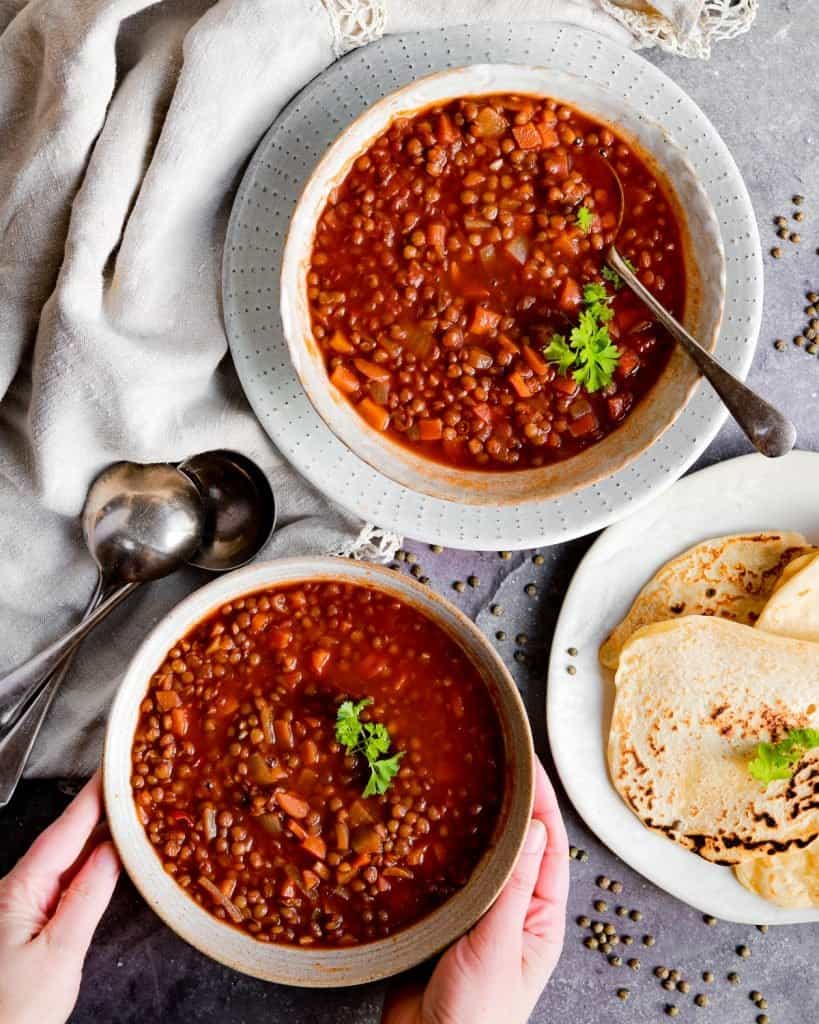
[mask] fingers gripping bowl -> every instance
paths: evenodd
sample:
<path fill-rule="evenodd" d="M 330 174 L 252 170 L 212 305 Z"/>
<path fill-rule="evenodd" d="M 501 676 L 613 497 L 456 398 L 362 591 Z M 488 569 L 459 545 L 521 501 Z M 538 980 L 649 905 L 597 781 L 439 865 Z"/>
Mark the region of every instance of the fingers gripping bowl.
<path fill-rule="evenodd" d="M 281 309 L 291 357 L 308 397 L 335 434 L 372 467 L 409 488 L 445 500 L 469 503 L 545 500 L 583 488 L 623 467 L 655 441 L 683 409 L 697 379 L 696 371 L 631 298 L 603 273 L 605 247 L 612 241 L 616 223 L 613 180 L 600 151 L 626 176 L 626 213 L 617 245 L 626 245 L 642 279 L 708 348 L 715 344 L 724 302 L 724 258 L 718 224 L 707 196 L 682 152 L 663 130 L 607 89 L 557 70 L 502 65 L 471 67 L 428 77 L 376 104 L 341 136 L 312 175 L 292 218 L 282 269 Z M 616 345 L 620 364 L 606 363 L 602 335 Z M 593 361 L 605 371 L 595 377 L 584 361 L 596 345 Z M 601 292 L 594 306 L 587 285 Z"/>
<path fill-rule="evenodd" d="M 135 655 L 111 711 L 104 755 L 105 796 L 111 830 L 125 866 L 148 903 L 181 936 L 214 959 L 261 978 L 302 986 L 337 986 L 360 983 L 405 970 L 455 940 L 487 909 L 506 880 L 522 844 L 532 804 L 533 756 L 528 722 L 514 684 L 494 651 L 473 624 L 427 589 L 378 567 L 337 559 L 294 559 L 240 570 L 193 594 L 160 623 Z M 362 735 L 349 736 L 350 718 Z"/>

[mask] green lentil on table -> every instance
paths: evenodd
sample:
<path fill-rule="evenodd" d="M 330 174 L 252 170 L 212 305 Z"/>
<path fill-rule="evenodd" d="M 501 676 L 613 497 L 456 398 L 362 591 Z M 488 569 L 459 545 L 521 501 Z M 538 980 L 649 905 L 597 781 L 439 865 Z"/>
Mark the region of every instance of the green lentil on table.
<path fill-rule="evenodd" d="M 444 550 L 443 546 L 436 544 L 431 544 L 429 546 L 431 553 L 439 554 L 443 552 Z"/>
<path fill-rule="evenodd" d="M 600 875 L 596 880 L 596 884 L 601 888 L 605 890 L 609 888 L 611 884 L 611 880 L 605 875 Z"/>
<path fill-rule="evenodd" d="M 573 665 L 569 665 L 566 670 L 569 675 L 575 675 L 577 671 L 576 667 Z"/>
<path fill-rule="evenodd" d="M 628 1000 L 631 991 L 625 988 L 621 988 L 617 990 L 617 997 L 624 1001 Z"/>
<path fill-rule="evenodd" d="M 587 928 L 591 926 L 591 920 L 585 915 L 581 915 L 577 918 L 577 922 L 580 927 Z"/>
<path fill-rule="evenodd" d="M 705 970 L 702 975 L 703 981 L 707 983 L 713 983 L 715 975 L 711 970 Z"/>
<path fill-rule="evenodd" d="M 738 973 L 733 971 L 728 973 L 727 980 L 733 985 L 737 985 L 740 983 L 741 979 Z"/>
<path fill-rule="evenodd" d="M 569 647 L 567 650 L 567 654 L 571 657 L 575 657 L 578 653 L 578 649 L 575 647 Z"/>
<path fill-rule="evenodd" d="M 783 254 L 782 248 L 778 247 L 773 247 L 770 251 L 771 256 L 775 259 L 780 259 Z"/>
<path fill-rule="evenodd" d="M 495 635 L 497 640 L 504 641 L 508 638 L 506 632 L 502 630 L 498 630 Z"/>
<path fill-rule="evenodd" d="M 717 919 L 711 915 L 704 915 L 703 919 L 706 925 L 713 927 L 717 924 Z"/>
<path fill-rule="evenodd" d="M 593 903 L 594 909 L 602 914 L 608 910 L 608 905 L 606 901 L 602 900 L 595 900 Z"/>
<path fill-rule="evenodd" d="M 751 957 L 751 952 L 750 948 L 743 944 L 736 947 L 736 951 L 738 956 L 745 959 Z"/>
<path fill-rule="evenodd" d="M 467 582 L 471 588 L 476 588 L 480 586 L 480 578 L 474 575 L 468 576 Z"/>
<path fill-rule="evenodd" d="M 533 583 L 529 583 L 524 587 L 524 591 L 527 596 L 535 596 L 537 593 L 537 586 Z"/>
<path fill-rule="evenodd" d="M 532 560 L 533 564 L 540 566 L 545 563 L 545 557 L 541 554 L 538 553 L 533 556 Z"/>
<path fill-rule="evenodd" d="M 704 1007 L 708 1006 L 709 1001 L 708 996 L 702 993 L 700 993 L 694 996 L 694 1003 L 699 1007 Z"/>
<path fill-rule="evenodd" d="M 650 934 L 644 935 L 642 940 L 643 944 L 647 947 L 651 947 L 655 945 L 656 941 L 655 937 Z"/>

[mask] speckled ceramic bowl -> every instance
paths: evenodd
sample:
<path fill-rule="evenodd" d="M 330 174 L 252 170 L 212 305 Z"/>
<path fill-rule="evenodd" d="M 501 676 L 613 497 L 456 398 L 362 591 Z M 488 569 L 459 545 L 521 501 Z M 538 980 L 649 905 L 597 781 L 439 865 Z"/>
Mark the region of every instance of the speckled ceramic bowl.
<path fill-rule="evenodd" d="M 525 836 L 533 800 L 534 758 L 530 728 L 519 693 L 497 653 L 476 626 L 457 609 L 424 586 L 385 568 L 346 559 L 324 558 L 296 558 L 250 566 L 220 578 L 187 597 L 154 628 L 134 655 L 115 699 L 108 722 L 103 761 L 105 803 L 111 832 L 126 870 L 146 901 L 171 929 L 203 953 L 239 971 L 270 981 L 305 987 L 337 987 L 365 983 L 404 971 L 432 956 L 468 930 L 493 902 L 512 870 Z M 306 580 L 336 580 L 373 586 L 418 609 L 456 640 L 481 674 L 497 710 L 505 745 L 506 781 L 501 809 L 490 844 L 464 888 L 424 919 L 386 939 L 344 949 L 312 949 L 262 943 L 209 914 L 166 874 L 136 815 L 130 782 L 131 748 L 141 706 L 150 678 L 174 643 L 228 600 L 272 586 Z"/>
<path fill-rule="evenodd" d="M 412 490 L 460 504 L 507 504 L 549 500 L 583 488 L 617 472 L 651 446 L 681 413 L 698 380 L 697 370 L 683 352 L 676 348 L 657 383 L 618 429 L 587 450 L 566 461 L 542 468 L 497 472 L 468 470 L 435 463 L 369 427 L 345 398 L 330 384 L 321 352 L 312 335 L 306 279 L 318 220 L 332 189 L 341 183 L 355 161 L 398 115 L 407 116 L 430 105 L 459 97 L 495 93 L 531 94 L 556 98 L 607 123 L 634 146 L 666 187 L 682 229 L 687 277 L 687 294 L 683 325 L 709 349 L 715 345 L 723 312 L 725 288 L 725 261 L 718 220 L 706 193 L 684 153 L 662 126 L 646 118 L 613 90 L 556 69 L 516 65 L 477 65 L 428 76 L 380 100 L 344 131 L 315 169 L 293 214 L 284 253 L 281 280 L 281 315 L 291 357 L 301 382 L 314 407 L 337 437 L 374 469 Z"/>

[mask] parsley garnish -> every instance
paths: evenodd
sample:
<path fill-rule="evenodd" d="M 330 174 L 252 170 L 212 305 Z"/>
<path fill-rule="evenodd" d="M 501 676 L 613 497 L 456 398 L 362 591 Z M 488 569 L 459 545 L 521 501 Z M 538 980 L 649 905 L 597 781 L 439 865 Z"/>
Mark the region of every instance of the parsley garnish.
<path fill-rule="evenodd" d="M 403 751 L 398 752 L 391 757 L 381 757 L 390 750 L 391 739 L 387 729 L 382 723 L 362 722 L 359 716 L 364 709 L 373 704 L 373 698 L 364 698 L 356 703 L 350 700 L 345 701 L 338 707 L 335 729 L 336 740 L 345 747 L 347 753 L 365 757 L 371 773 L 363 793 L 363 797 L 382 794 L 386 792 L 394 776 L 398 773 L 401 759 L 404 755 Z"/>
<path fill-rule="evenodd" d="M 609 282 L 615 290 L 619 290 L 623 287 L 623 282 L 618 273 L 606 265 L 601 268 L 601 273 L 605 280 Z M 624 256 L 623 261 L 632 273 L 636 274 L 636 269 L 631 261 Z"/>
<path fill-rule="evenodd" d="M 757 747 L 756 755 L 748 764 L 748 770 L 752 777 L 766 785 L 775 780 L 791 778 L 794 768 L 799 762 L 806 751 L 819 746 L 819 730 L 807 729 L 792 730 L 781 740 L 775 744 L 760 742 Z"/>
<path fill-rule="evenodd" d="M 577 209 L 576 220 L 577 225 L 586 235 L 591 231 L 593 223 L 593 217 L 592 213 L 585 205 L 582 205 Z"/>
<path fill-rule="evenodd" d="M 606 325 L 610 322 L 614 315 L 610 305 L 612 297 L 601 282 L 594 282 L 584 286 L 583 297 L 584 309 L 577 324 L 570 333 L 568 344 L 562 335 L 554 335 L 549 345 L 543 350 L 544 356 L 548 361 L 556 364 L 559 372 L 566 375 L 571 369 L 573 378 L 590 393 L 610 385 L 620 356 L 620 351 L 613 343 Z"/>

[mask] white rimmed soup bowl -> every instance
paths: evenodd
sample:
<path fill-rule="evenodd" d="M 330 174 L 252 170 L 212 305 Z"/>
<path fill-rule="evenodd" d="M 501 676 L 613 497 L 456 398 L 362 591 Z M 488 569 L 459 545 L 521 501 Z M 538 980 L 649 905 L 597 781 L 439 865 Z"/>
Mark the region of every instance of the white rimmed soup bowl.
<path fill-rule="evenodd" d="M 322 351 L 313 336 L 306 282 L 317 225 L 331 192 L 342 183 L 354 163 L 398 116 L 410 116 L 436 104 L 467 96 L 509 93 L 553 98 L 606 123 L 636 151 L 663 185 L 681 229 L 686 271 L 686 297 L 683 324 L 707 349 L 715 348 L 725 300 L 725 260 L 718 220 L 705 190 L 685 154 L 661 125 L 647 118 L 617 91 L 555 68 L 500 64 L 482 64 L 429 75 L 391 94 L 369 108 L 343 132 L 322 158 L 306 185 L 292 217 L 283 256 L 280 295 L 282 322 L 291 358 L 305 392 L 324 422 L 349 449 L 380 473 L 412 490 L 443 500 L 469 505 L 547 501 L 589 486 L 622 469 L 652 445 L 677 420 L 699 380 L 696 368 L 679 348 L 674 349 L 662 374 L 620 427 L 589 448 L 568 459 L 544 467 L 509 471 L 471 470 L 436 462 L 369 426 L 329 380 Z"/>
<path fill-rule="evenodd" d="M 150 907 L 178 935 L 205 954 L 234 969 L 265 980 L 303 987 L 338 987 L 369 982 L 401 972 L 436 954 L 466 932 L 491 905 L 511 873 L 525 837 L 533 803 L 534 755 L 530 729 L 522 701 L 508 671 L 488 640 L 461 612 L 426 587 L 383 567 L 347 559 L 325 557 L 289 559 L 253 565 L 224 576 L 189 595 L 155 626 L 134 655 L 114 700 L 106 733 L 103 761 L 104 796 L 109 826 L 126 871 Z M 142 704 L 152 677 L 174 644 L 227 602 L 267 588 L 309 581 L 336 581 L 374 587 L 415 608 L 454 639 L 481 675 L 497 712 L 504 745 L 504 789 L 500 810 L 490 842 L 465 886 L 426 917 L 384 939 L 344 948 L 314 948 L 264 943 L 218 919 L 200 906 L 167 874 L 136 813 L 131 778 L 133 740 Z"/>

